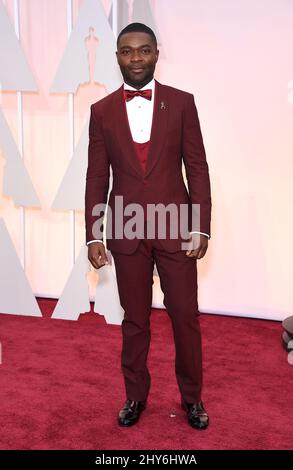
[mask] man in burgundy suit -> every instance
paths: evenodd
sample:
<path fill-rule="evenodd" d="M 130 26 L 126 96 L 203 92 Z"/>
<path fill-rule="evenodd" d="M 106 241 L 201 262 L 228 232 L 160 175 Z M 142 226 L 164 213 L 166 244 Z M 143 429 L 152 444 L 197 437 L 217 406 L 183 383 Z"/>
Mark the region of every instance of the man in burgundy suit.
<path fill-rule="evenodd" d="M 159 83 L 153 77 L 159 54 L 156 38 L 152 30 L 142 23 L 132 23 L 121 31 L 117 40 L 117 58 L 124 81 L 120 88 L 91 106 L 91 115 L 89 129 L 89 147 L 85 202 L 86 238 L 89 260 L 97 270 L 108 263 L 103 237 L 103 221 L 104 211 L 97 211 L 96 205 L 106 206 L 109 185 L 110 165 L 113 173 L 113 184 L 108 203 L 106 234 L 107 246 L 114 258 L 120 302 L 125 312 L 122 327 L 123 342 L 121 360 L 126 392 L 126 401 L 118 416 L 118 423 L 122 426 L 130 426 L 136 423 L 146 406 L 150 385 L 150 376 L 147 365 L 147 358 L 150 340 L 150 316 L 152 301 L 153 269 L 156 262 L 166 308 L 172 322 L 176 353 L 175 366 L 176 376 L 181 396 L 181 406 L 186 411 L 189 424 L 196 429 L 207 429 L 209 419 L 202 401 L 202 361 L 201 338 L 197 297 L 197 260 L 205 256 L 210 236 L 211 199 L 209 174 L 197 111 L 192 94 Z M 155 235 L 149 235 L 147 228 L 153 221 L 147 211 L 150 205 L 167 205 L 172 204 L 176 209 L 183 205 L 188 207 L 187 226 L 187 237 L 180 233 L 175 237 L 169 232 L 180 225 L 178 219 L 165 216 L 166 233 L 162 238 L 155 227 Z M 129 236 L 129 223 L 135 206 L 143 208 L 143 218 L 138 221 L 136 236 Z M 200 222 L 191 225 L 193 207 L 200 207 Z M 116 205 L 117 201 L 122 204 L 123 219 L 122 226 Z M 188 186 L 187 190 L 182 173 L 182 160 L 185 167 Z"/>

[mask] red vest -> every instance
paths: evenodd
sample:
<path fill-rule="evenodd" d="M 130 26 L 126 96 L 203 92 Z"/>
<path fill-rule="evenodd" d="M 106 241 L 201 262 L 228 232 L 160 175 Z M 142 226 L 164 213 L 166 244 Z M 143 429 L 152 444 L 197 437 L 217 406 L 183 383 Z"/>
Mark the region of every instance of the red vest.
<path fill-rule="evenodd" d="M 148 141 L 143 143 L 139 143 L 134 141 L 133 142 L 136 152 L 137 156 L 139 160 L 144 173 L 145 173 L 148 153 L 149 148 L 150 140 Z M 144 218 L 145 222 L 147 219 L 147 215 L 145 210 L 144 212 Z"/>
<path fill-rule="evenodd" d="M 133 142 L 136 152 L 138 158 L 142 167 L 144 173 L 145 172 L 147 159 L 147 157 L 149 148 L 150 140 L 148 141 L 143 143 L 139 143 L 134 141 Z"/>

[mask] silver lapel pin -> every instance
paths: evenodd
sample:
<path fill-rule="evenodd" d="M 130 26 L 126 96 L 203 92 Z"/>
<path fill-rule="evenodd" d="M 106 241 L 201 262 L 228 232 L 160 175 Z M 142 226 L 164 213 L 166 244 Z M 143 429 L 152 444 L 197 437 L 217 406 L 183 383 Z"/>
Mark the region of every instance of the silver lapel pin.
<path fill-rule="evenodd" d="M 161 101 L 160 106 L 161 111 L 162 109 L 166 109 L 166 105 L 165 105 L 164 101 Z"/>

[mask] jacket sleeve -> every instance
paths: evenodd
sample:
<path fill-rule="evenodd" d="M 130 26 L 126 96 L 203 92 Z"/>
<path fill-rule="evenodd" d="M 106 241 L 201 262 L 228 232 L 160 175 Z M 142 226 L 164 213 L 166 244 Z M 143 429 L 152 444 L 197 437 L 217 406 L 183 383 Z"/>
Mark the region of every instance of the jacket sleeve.
<path fill-rule="evenodd" d="M 199 222 L 189 226 L 189 231 L 196 230 L 204 233 L 210 235 L 211 205 L 211 194 L 209 172 L 203 140 L 201 132 L 199 119 L 193 95 L 188 93 L 183 115 L 183 131 L 182 152 L 191 203 L 199 205 L 200 217 Z M 193 215 L 198 213 L 196 208 L 193 208 Z"/>
<path fill-rule="evenodd" d="M 86 238 L 86 244 L 93 239 L 103 239 L 103 223 L 109 186 L 110 166 L 105 146 L 104 138 L 102 129 L 101 120 L 95 107 L 91 104 L 91 110 L 89 126 L 88 164 L 86 175 L 85 204 L 85 216 Z M 95 209 L 93 215 L 93 209 L 97 204 L 101 205 L 101 210 L 104 206 L 104 211 Z M 98 218 L 99 222 L 95 224 Z"/>

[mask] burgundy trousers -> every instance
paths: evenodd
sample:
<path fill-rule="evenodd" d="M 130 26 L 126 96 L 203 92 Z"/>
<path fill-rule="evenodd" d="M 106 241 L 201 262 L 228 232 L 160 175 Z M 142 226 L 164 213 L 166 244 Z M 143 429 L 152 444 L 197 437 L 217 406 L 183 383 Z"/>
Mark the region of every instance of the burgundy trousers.
<path fill-rule="evenodd" d="M 153 270 L 155 261 L 157 267 L 162 291 L 164 295 L 164 304 L 172 323 L 176 351 L 175 366 L 176 377 L 182 399 L 186 402 L 191 403 L 197 402 L 201 399 L 202 379 L 202 351 L 197 296 L 197 269 L 196 260 L 186 256 L 186 250 L 170 253 L 164 250 L 159 240 L 142 239 L 133 254 L 124 254 L 112 252 L 115 264 L 120 303 L 125 312 L 122 324 L 122 337 L 123 341 L 121 359 L 122 370 L 124 377 L 127 399 L 138 401 L 142 401 L 147 399 L 150 387 L 151 379 L 147 364 L 147 359 L 150 342 L 150 316 L 152 300 Z"/>

